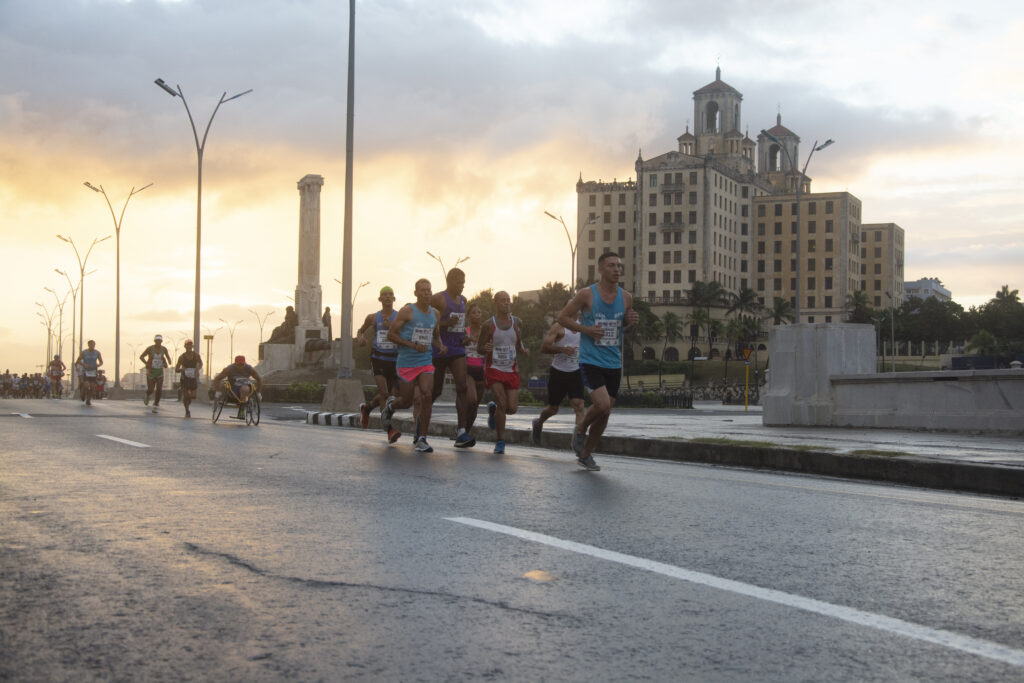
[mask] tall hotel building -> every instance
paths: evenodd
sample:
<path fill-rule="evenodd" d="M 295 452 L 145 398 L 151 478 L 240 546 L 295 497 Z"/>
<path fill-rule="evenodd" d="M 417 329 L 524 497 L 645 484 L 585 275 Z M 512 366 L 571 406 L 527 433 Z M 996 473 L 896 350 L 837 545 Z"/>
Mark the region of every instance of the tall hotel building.
<path fill-rule="evenodd" d="M 696 281 L 717 281 L 729 293 L 751 288 L 769 308 L 777 296 L 795 303 L 798 271 L 801 279 L 800 322 L 842 322 L 847 298 L 855 290 L 867 288 L 871 305 L 885 307 L 885 291 L 903 295 L 903 230 L 893 224 L 861 226 L 861 200 L 847 192 L 811 193 L 811 179 L 799 172 L 800 138 L 782 124 L 781 117 L 755 140 L 742 131 L 742 94 L 722 80 L 719 68 L 714 81 L 693 93 L 695 129 L 678 137 L 678 148 L 653 157 L 636 159 L 636 180 L 604 182 L 578 180 L 578 271 L 581 281 L 594 282 L 598 257 L 606 250 L 620 254 L 625 264 L 624 286 L 657 308 L 684 306 L 687 292 Z M 862 232 L 869 227 L 870 244 L 863 244 Z M 797 238 L 799 233 L 801 268 L 797 269 Z M 796 190 L 800 184 L 799 231 Z M 876 294 L 871 287 L 877 282 L 884 287 Z M 875 234 L 887 235 L 883 242 L 876 241 Z"/>

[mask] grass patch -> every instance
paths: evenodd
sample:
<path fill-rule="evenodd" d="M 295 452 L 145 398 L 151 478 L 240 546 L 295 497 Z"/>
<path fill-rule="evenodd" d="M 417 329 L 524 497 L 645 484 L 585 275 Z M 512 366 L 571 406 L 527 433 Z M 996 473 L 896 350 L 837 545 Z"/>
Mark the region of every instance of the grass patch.
<path fill-rule="evenodd" d="M 814 445 L 787 445 L 771 442 L 738 440 L 721 437 L 701 437 L 689 440 L 689 442 L 714 445 L 728 445 L 792 450 L 810 452 L 819 452 L 834 451 L 834 448 Z"/>
<path fill-rule="evenodd" d="M 873 449 L 859 449 L 851 451 L 851 454 L 858 455 L 867 455 L 889 457 L 894 457 L 907 456 L 911 455 L 910 453 L 898 451 L 888 451 Z"/>

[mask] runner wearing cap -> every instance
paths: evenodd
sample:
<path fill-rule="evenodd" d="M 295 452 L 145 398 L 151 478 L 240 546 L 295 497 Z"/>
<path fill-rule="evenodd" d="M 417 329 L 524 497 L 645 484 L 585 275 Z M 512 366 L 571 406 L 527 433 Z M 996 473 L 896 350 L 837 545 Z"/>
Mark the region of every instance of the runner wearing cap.
<path fill-rule="evenodd" d="M 380 311 L 367 315 L 363 324 L 356 333 L 358 343 L 362 346 L 371 345 L 371 365 L 377 392 L 369 403 L 360 403 L 361 425 L 364 429 L 368 427 L 371 412 L 376 406 L 383 411 L 388 396 L 393 394 L 397 384 L 396 363 L 398 351 L 397 345 L 387 339 L 388 331 L 397 314 L 393 307 L 395 296 L 391 286 L 383 286 L 380 291 L 378 299 L 382 307 Z M 369 342 L 366 333 L 372 330 Z"/>
<path fill-rule="evenodd" d="M 140 360 L 144 362 L 147 372 L 147 390 L 144 402 L 145 406 L 149 404 L 150 396 L 155 392 L 155 398 L 152 412 L 157 414 L 162 394 L 163 376 L 163 370 L 171 364 L 172 360 L 166 348 L 162 346 L 162 335 L 156 334 L 153 345 L 146 348 L 140 356 Z"/>
<path fill-rule="evenodd" d="M 245 419 L 244 405 L 248 398 L 252 389 L 249 383 L 244 381 L 250 377 L 256 380 L 256 393 L 260 393 L 262 386 L 262 378 L 252 366 L 246 363 L 244 355 L 237 355 L 232 364 L 225 367 L 212 381 L 213 388 L 219 386 L 221 381 L 225 380 L 230 390 L 238 400 L 238 411 L 236 419 Z"/>
<path fill-rule="evenodd" d="M 185 409 L 185 417 L 190 419 L 190 403 L 195 399 L 199 375 L 203 364 L 201 356 L 193 350 L 193 340 L 186 340 L 184 343 L 185 351 L 179 358 L 174 369 L 181 374 L 181 385 L 182 399 Z"/>

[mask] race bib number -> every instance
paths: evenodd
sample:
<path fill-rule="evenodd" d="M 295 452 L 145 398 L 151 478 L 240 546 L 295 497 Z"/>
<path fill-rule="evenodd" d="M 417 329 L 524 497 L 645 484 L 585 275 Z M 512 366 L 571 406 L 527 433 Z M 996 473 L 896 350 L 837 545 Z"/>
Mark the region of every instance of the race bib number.
<path fill-rule="evenodd" d="M 163 367 L 163 363 L 162 356 L 154 355 L 151 360 L 151 369 L 160 369 Z"/>
<path fill-rule="evenodd" d="M 465 320 L 465 311 L 460 313 L 454 313 L 450 315 L 450 320 L 456 320 L 455 324 L 448 328 L 450 333 L 464 333 L 466 329 Z"/>
<path fill-rule="evenodd" d="M 431 345 L 433 337 L 433 328 L 429 327 L 415 327 L 413 330 L 411 341 L 417 344 L 423 344 L 429 346 Z"/>
<path fill-rule="evenodd" d="M 471 342 L 465 346 L 467 358 L 481 358 L 477 350 L 477 345 L 475 342 Z"/>
<path fill-rule="evenodd" d="M 94 378 L 98 375 L 96 370 L 86 370 L 85 372 L 85 376 L 89 378 Z"/>
<path fill-rule="evenodd" d="M 196 378 L 196 368 L 183 368 L 183 375 L 188 378 Z"/>
<path fill-rule="evenodd" d="M 567 358 L 573 360 L 577 360 L 579 356 L 579 346 L 570 347 L 569 352 L 564 354 Z"/>
<path fill-rule="evenodd" d="M 492 356 L 492 365 L 504 366 L 507 367 L 513 365 L 516 355 L 514 345 L 497 345 L 493 347 Z"/>
<path fill-rule="evenodd" d="M 387 338 L 388 330 L 382 329 L 377 331 L 376 336 L 376 345 L 379 350 L 393 350 L 398 346 Z"/>
<path fill-rule="evenodd" d="M 619 334 L 621 322 L 616 319 L 609 320 L 603 319 L 595 322 L 602 329 L 602 337 L 594 342 L 596 346 L 618 346 L 619 342 Z"/>

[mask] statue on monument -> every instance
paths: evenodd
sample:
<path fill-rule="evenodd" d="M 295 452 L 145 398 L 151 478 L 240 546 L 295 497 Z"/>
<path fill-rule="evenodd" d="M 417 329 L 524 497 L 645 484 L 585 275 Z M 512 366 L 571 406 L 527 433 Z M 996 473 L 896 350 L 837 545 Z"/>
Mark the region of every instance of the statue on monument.
<path fill-rule="evenodd" d="M 322 316 L 321 322 L 327 329 L 327 339 L 329 340 L 333 339 L 332 330 L 332 320 L 330 310 L 330 306 L 326 307 Z"/>
<path fill-rule="evenodd" d="M 298 316 L 292 306 L 287 306 L 283 323 L 274 328 L 267 343 L 274 344 L 294 344 L 295 340 L 294 331 L 298 324 Z"/>

